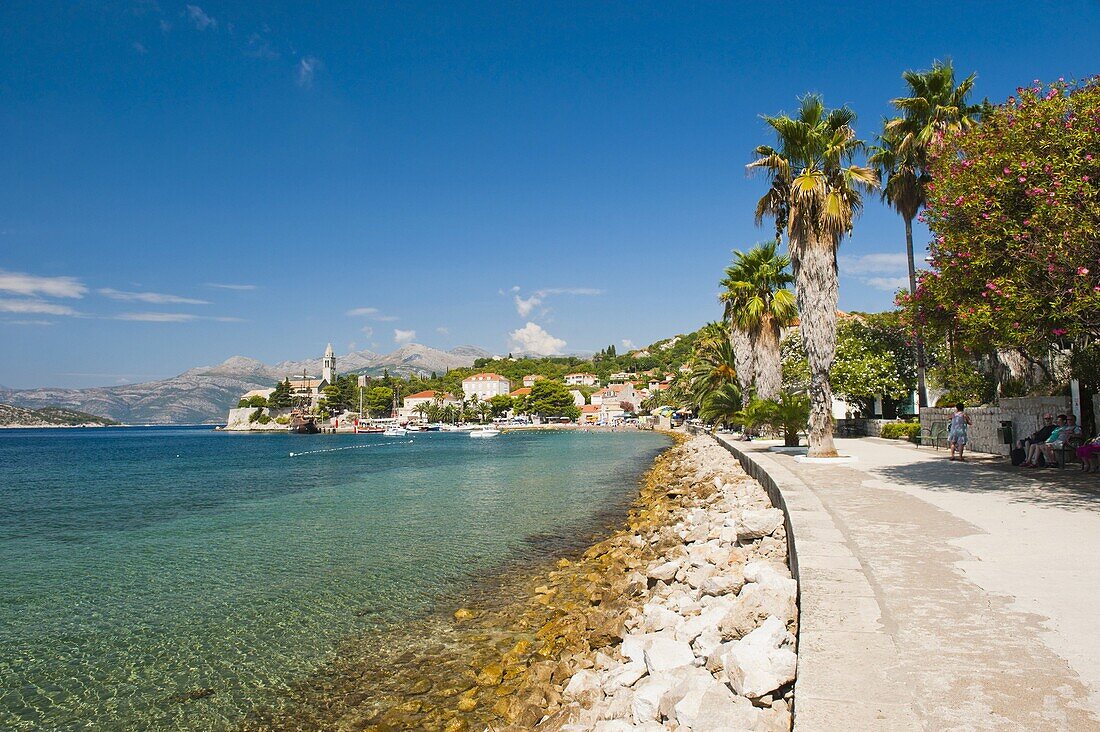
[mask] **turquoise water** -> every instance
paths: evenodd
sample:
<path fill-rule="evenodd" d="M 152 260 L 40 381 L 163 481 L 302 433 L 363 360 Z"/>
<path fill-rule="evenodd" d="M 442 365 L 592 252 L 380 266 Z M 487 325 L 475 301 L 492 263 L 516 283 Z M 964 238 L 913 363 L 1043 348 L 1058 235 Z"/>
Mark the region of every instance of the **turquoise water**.
<path fill-rule="evenodd" d="M 481 441 L 459 434 L 309 436 L 224 434 L 205 429 L 134 428 L 85 430 L 0 430 L 0 730 L 230 729 L 250 711 L 276 704 L 280 691 L 330 658 L 340 639 L 374 633 L 383 640 L 388 628 L 443 607 L 473 582 L 510 563 L 533 561 L 546 546 L 565 546 L 586 538 L 633 496 L 638 476 L 668 441 L 651 433 L 513 433 Z"/>

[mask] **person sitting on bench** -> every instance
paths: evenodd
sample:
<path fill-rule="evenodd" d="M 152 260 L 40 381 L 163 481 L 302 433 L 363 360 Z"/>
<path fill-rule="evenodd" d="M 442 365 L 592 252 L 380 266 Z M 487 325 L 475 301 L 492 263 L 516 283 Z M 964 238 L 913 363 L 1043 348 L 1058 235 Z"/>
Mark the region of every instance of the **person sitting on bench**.
<path fill-rule="evenodd" d="M 1043 426 L 1029 436 L 1018 441 L 1016 447 L 1026 450 L 1032 444 L 1046 442 L 1056 428 L 1052 414 L 1045 414 L 1042 419 L 1043 421 Z"/>
<path fill-rule="evenodd" d="M 1088 442 L 1077 448 L 1076 453 L 1082 464 L 1081 468 L 1082 472 L 1100 472 L 1100 434 Z"/>
<path fill-rule="evenodd" d="M 1027 448 L 1027 453 L 1025 461 L 1019 467 L 1028 468 L 1038 468 L 1040 456 L 1044 456 L 1043 449 L 1045 445 L 1057 441 L 1061 431 L 1066 425 L 1066 414 L 1059 414 L 1057 417 L 1057 424 L 1044 442 L 1035 442 L 1030 444 Z"/>

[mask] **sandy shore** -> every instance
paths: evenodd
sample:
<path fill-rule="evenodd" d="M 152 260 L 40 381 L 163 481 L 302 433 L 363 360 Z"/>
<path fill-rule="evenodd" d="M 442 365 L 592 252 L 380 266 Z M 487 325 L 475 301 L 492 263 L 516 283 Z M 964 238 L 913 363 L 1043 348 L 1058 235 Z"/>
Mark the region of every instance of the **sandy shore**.
<path fill-rule="evenodd" d="M 786 567 L 786 543 L 781 512 L 771 508 L 764 490 L 742 472 L 737 462 L 711 439 L 676 437 L 678 444 L 661 454 L 646 475 L 624 525 L 608 537 L 540 572 L 525 570 L 498 578 L 496 590 L 480 602 L 436 615 L 408 629 L 412 644 L 345 653 L 325 672 L 292 692 L 298 702 L 288 712 L 252 718 L 243 729 L 432 730 L 662 730 L 753 729 L 768 732 L 789 729 L 796 629 L 796 587 Z"/>

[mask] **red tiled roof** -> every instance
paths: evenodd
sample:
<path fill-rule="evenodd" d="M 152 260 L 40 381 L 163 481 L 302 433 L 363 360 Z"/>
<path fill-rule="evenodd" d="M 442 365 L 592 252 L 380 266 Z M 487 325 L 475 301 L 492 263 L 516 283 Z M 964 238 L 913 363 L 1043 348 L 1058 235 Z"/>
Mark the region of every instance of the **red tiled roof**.
<path fill-rule="evenodd" d="M 437 392 L 433 390 L 427 390 L 411 394 L 405 397 L 407 399 L 425 399 L 423 398 L 431 399 L 436 397 Z M 451 395 L 444 393 L 441 397 L 446 398 Z"/>
<path fill-rule="evenodd" d="M 523 396 L 531 394 L 532 390 L 530 387 L 522 387 L 510 392 L 509 396 Z"/>
<path fill-rule="evenodd" d="M 587 413 L 598 412 L 600 411 L 600 406 L 596 405 L 586 404 L 581 407 L 581 412 Z"/>
<path fill-rule="evenodd" d="M 509 381 L 504 377 L 491 372 L 485 372 L 472 375 L 464 379 L 463 383 L 471 381 L 489 381 L 493 380 L 498 381 Z"/>

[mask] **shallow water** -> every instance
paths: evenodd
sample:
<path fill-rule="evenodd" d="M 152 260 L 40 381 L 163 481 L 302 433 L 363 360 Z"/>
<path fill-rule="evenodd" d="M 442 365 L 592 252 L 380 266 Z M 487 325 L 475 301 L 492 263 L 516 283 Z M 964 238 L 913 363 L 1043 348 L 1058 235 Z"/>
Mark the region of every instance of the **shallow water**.
<path fill-rule="evenodd" d="M 348 637 L 379 637 L 464 592 L 474 580 L 587 536 L 634 492 L 637 478 L 668 439 L 649 433 L 513 433 L 483 441 L 456 434 L 310 436 L 223 434 L 204 429 L 0 430 L 0 729 L 227 729 L 255 710 L 278 707 L 286 687 L 306 678 Z"/>

